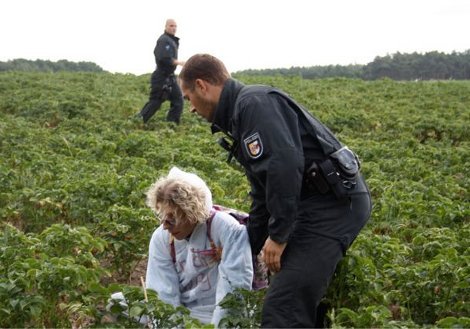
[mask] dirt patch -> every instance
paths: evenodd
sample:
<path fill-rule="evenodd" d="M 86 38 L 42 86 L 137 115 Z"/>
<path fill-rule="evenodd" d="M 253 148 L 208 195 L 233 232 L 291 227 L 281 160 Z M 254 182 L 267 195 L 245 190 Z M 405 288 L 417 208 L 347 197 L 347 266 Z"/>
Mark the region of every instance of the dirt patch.
<path fill-rule="evenodd" d="M 129 282 L 127 282 L 131 285 L 141 286 L 141 277 L 145 280 L 146 276 L 147 262 L 147 258 L 143 259 L 137 263 L 134 269 L 129 278 Z"/>
<path fill-rule="evenodd" d="M 129 276 L 124 276 L 121 274 L 115 272 L 110 276 L 102 277 L 100 281 L 102 285 L 106 286 L 113 283 L 126 284 L 134 286 L 141 286 L 141 276 L 145 280 L 146 277 L 147 259 L 146 257 L 136 263 L 134 267 Z M 100 265 L 104 268 L 110 269 L 110 260 L 102 260 Z"/>

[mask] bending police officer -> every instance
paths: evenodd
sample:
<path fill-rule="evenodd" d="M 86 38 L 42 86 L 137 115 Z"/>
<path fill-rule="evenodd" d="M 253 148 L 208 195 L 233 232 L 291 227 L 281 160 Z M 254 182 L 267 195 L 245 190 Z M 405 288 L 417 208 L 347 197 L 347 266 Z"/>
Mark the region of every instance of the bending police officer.
<path fill-rule="evenodd" d="M 334 273 L 337 264 L 370 217 L 371 203 L 369 191 L 360 173 L 356 174 L 347 197 L 336 197 L 334 185 L 314 184 L 307 179 L 314 164 L 324 164 L 330 157 L 325 154 L 323 142 L 339 143 L 331 132 L 317 120 L 313 124 L 303 109 L 284 93 L 271 87 L 254 85 L 249 86 L 231 78 L 225 66 L 219 59 L 207 54 L 196 54 L 188 60 L 179 75 L 184 96 L 191 104 L 191 112 L 195 112 L 210 122 L 213 133 L 223 131 L 232 141 L 230 152 L 243 166 L 251 186 L 252 202 L 248 230 L 252 251 L 256 254 L 263 250 L 265 263 L 275 275 L 267 291 L 262 312 L 262 327 L 316 327 L 317 308 Z M 318 134 L 311 134 L 314 124 Z M 322 182 L 329 178 L 324 175 Z"/>

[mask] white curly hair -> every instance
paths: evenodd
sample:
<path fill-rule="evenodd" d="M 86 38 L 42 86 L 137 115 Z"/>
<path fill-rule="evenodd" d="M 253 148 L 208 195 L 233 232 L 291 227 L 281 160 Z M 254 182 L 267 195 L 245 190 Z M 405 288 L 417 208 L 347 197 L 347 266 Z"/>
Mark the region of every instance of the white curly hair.
<path fill-rule="evenodd" d="M 159 178 L 156 182 L 152 184 L 146 194 L 146 203 L 151 209 L 162 217 L 167 209 L 173 209 L 176 213 L 176 218 L 177 223 L 183 218 L 187 220 L 191 223 L 201 223 L 206 221 L 212 208 L 212 196 L 210 191 L 205 182 L 196 174 L 185 172 L 174 166 L 169 172 L 168 176 Z"/>

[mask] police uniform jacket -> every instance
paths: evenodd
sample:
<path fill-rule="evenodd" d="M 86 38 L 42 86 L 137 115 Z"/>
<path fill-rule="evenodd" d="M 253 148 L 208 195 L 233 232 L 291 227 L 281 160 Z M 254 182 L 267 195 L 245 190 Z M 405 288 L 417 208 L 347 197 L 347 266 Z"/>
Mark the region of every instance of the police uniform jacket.
<path fill-rule="evenodd" d="M 308 196 L 309 192 L 304 183 L 304 169 L 314 161 L 323 159 L 325 156 L 317 140 L 308 133 L 306 120 L 302 120 L 284 97 L 277 93 L 275 89 L 267 86 L 246 86 L 234 79 L 229 79 L 225 84 L 212 121 L 212 133 L 222 131 L 234 138 L 233 154 L 245 169 L 251 188 L 252 203 L 248 228 L 253 254 L 259 253 L 268 235 L 273 240 L 279 243 L 286 243 L 292 231 L 297 214 L 300 201 Z"/>
<path fill-rule="evenodd" d="M 172 75 L 175 71 L 177 66 L 173 64 L 173 60 L 178 58 L 179 38 L 175 36 L 169 34 L 165 32 L 159 38 L 155 47 L 154 52 L 157 69 L 157 72 L 162 73 L 167 76 Z"/>

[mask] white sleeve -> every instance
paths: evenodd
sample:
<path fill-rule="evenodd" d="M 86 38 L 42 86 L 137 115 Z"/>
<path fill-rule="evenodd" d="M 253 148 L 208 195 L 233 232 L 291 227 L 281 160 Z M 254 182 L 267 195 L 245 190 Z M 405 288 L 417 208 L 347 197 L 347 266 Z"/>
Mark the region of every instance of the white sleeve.
<path fill-rule="evenodd" d="M 179 280 L 175 265 L 170 253 L 170 245 L 168 232 L 164 231 L 162 225 L 154 231 L 149 244 L 149 252 L 146 277 L 146 287 L 157 292 L 160 299 L 165 302 L 177 306 L 181 305 L 180 299 Z"/>
<path fill-rule="evenodd" d="M 216 297 L 216 305 L 224 298 L 226 294 L 232 291 L 236 288 L 242 288 L 251 290 L 253 277 L 253 267 L 251 249 L 247 232 L 246 226 L 240 224 L 231 215 L 218 211 L 212 220 L 211 226 L 212 238 L 217 246 L 222 246 L 222 258 L 219 267 L 219 276 L 217 284 Z M 211 322 L 217 326 L 218 323 L 224 315 L 225 311 L 220 306 L 216 306 Z"/>

